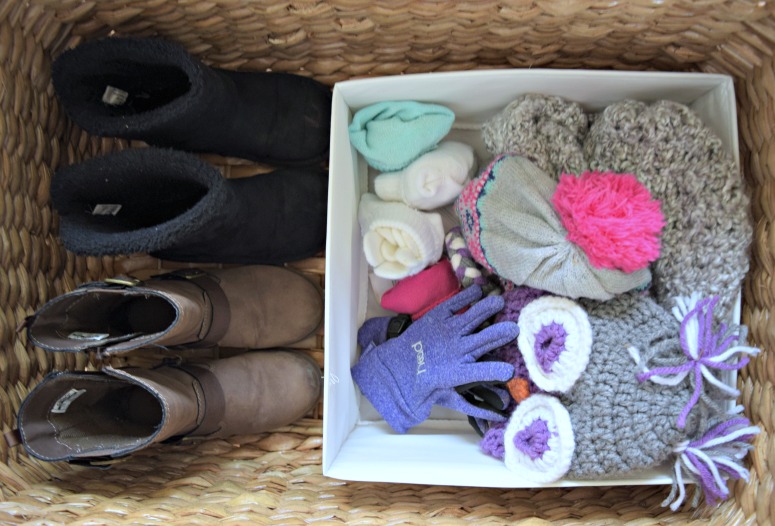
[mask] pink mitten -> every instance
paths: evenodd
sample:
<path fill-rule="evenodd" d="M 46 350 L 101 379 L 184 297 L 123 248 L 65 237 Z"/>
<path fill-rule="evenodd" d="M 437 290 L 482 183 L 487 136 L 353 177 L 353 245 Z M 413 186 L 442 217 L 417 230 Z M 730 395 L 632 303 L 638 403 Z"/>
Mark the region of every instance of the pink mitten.
<path fill-rule="evenodd" d="M 419 273 L 403 279 L 383 295 L 381 299 L 381 307 L 399 313 L 410 314 L 414 321 L 434 307 L 457 293 L 460 289 L 460 285 L 453 271 L 449 260 L 444 258 L 437 263 L 428 267 Z"/>

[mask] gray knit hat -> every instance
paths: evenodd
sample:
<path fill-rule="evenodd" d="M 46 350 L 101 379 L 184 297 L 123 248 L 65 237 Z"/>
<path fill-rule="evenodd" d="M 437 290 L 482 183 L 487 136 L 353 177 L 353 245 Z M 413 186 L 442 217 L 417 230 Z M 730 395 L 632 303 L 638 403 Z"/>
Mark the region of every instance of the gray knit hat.
<path fill-rule="evenodd" d="M 494 156 L 502 154 L 518 154 L 528 158 L 556 181 L 562 173 L 581 173 L 589 168 L 583 149 L 583 145 L 588 129 L 588 119 L 580 105 L 556 96 L 550 96 L 539 94 L 526 94 L 518 97 L 483 125 L 482 136 L 487 150 Z"/>
<path fill-rule="evenodd" d="M 568 239 L 568 233 L 551 202 L 558 183 L 525 157 L 505 155 L 495 159 L 481 174 L 466 186 L 456 202 L 456 210 L 468 248 L 475 260 L 489 271 L 518 285 L 523 285 L 571 298 L 583 297 L 601 300 L 609 299 L 617 294 L 648 285 L 651 273 L 646 267 L 627 273 L 617 269 L 594 267 L 583 248 Z"/>
<path fill-rule="evenodd" d="M 742 281 L 749 267 L 748 250 L 752 236 L 749 203 L 740 174 L 731 155 L 725 151 L 721 141 L 689 107 L 672 101 L 661 101 L 650 104 L 629 100 L 610 105 L 594 119 L 585 141 L 585 150 L 591 169 L 633 173 L 649 189 L 655 199 L 659 199 L 667 223 L 662 234 L 662 254 L 652 268 L 654 276 L 653 290 L 658 302 L 668 308 L 672 307 L 672 297 L 699 292 L 704 296 L 719 295 L 722 301 L 716 315 L 729 319 Z"/>

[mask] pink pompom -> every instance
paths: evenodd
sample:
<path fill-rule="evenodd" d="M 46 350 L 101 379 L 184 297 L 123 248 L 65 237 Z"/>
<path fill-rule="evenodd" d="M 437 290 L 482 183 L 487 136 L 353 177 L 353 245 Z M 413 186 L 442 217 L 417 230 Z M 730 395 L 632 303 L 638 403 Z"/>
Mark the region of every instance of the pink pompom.
<path fill-rule="evenodd" d="M 568 232 L 567 239 L 583 249 L 592 265 L 597 268 L 617 269 L 628 273 L 644 268 L 659 257 L 661 231 L 665 224 L 659 201 L 653 199 L 647 189 L 632 174 L 618 174 L 611 172 L 585 172 L 579 176 L 563 174 L 551 199 L 564 227 Z"/>

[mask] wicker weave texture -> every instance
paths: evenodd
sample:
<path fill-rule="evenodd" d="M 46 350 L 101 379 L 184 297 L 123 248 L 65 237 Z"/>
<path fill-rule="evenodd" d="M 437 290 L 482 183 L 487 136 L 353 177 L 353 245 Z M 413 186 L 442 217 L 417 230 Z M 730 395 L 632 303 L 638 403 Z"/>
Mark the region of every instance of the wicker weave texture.
<path fill-rule="evenodd" d="M 775 12 L 769 1 L 700 0 L 691 2 L 657 1 L 523 0 L 517 1 L 217 0 L 0 0 L 0 388 L 0 425 L 4 434 L 13 429 L 21 400 L 50 370 L 95 367 L 86 357 L 46 353 L 29 345 L 18 326 L 44 302 L 87 281 L 160 263 L 141 256 L 127 259 L 74 257 L 63 249 L 57 238 L 57 219 L 50 206 L 48 184 L 56 167 L 132 144 L 89 136 L 67 121 L 50 85 L 50 63 L 61 51 L 82 41 L 112 34 L 167 37 L 180 43 L 206 63 L 232 69 L 288 71 L 311 76 L 327 84 L 356 77 L 484 68 L 541 67 L 723 72 L 735 77 L 744 175 L 751 188 L 755 231 L 750 273 L 744 287 L 743 321 L 750 326 L 752 343 L 765 350 L 739 377 L 748 416 L 763 429 L 751 455 L 751 481 L 735 483 L 732 498 L 715 509 L 672 513 L 658 506 L 668 491 L 662 487 L 514 490 L 342 482 L 321 476 L 321 424 L 318 411 L 290 427 L 259 436 L 150 448 L 105 472 L 37 462 L 0 439 L 0 523 L 185 524 L 232 522 L 250 524 L 354 523 L 369 524 L 598 524 L 773 524 L 775 459 L 775 284 L 772 277 L 775 264 Z M 256 170 L 242 161 L 207 157 L 231 177 Z M 322 283 L 323 257 L 298 263 L 301 270 Z M 322 363 L 322 334 L 302 343 L 302 347 Z"/>

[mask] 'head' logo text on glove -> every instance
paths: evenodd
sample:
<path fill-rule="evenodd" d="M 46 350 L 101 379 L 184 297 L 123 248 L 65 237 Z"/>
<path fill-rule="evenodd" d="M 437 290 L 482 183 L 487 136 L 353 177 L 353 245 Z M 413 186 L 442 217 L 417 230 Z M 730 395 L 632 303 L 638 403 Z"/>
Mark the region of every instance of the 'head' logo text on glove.
<path fill-rule="evenodd" d="M 412 345 L 412 347 L 416 354 L 417 365 L 417 369 L 416 376 L 427 371 L 425 367 L 425 359 L 422 341 L 418 341 Z"/>

